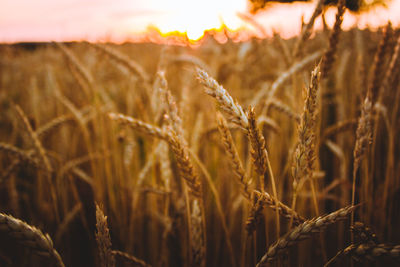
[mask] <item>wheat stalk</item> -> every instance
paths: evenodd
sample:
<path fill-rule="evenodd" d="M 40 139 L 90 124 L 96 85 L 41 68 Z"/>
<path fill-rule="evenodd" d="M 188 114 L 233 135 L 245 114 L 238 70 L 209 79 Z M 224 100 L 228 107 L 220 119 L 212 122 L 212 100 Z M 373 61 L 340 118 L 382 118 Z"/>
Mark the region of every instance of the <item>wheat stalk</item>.
<path fill-rule="evenodd" d="M 91 85 L 94 83 L 94 80 L 92 76 L 79 60 L 63 43 L 60 43 L 56 42 L 55 44 L 56 44 L 64 54 L 73 64 L 77 69 L 77 70 L 83 79 L 84 77 L 85 82 L 86 82 Z"/>
<path fill-rule="evenodd" d="M 298 123 L 300 123 L 301 119 L 301 116 L 292 110 L 292 108 L 287 105 L 279 100 L 275 98 L 271 98 L 273 99 L 267 99 L 266 104 L 266 106 L 268 106 L 272 109 L 277 111 L 285 115 L 289 118 L 292 119 Z"/>
<path fill-rule="evenodd" d="M 260 192 L 254 189 L 253 193 L 256 198 L 264 205 L 266 205 L 275 210 L 278 210 L 280 215 L 285 218 L 288 219 L 293 219 L 293 223 L 296 225 L 303 223 L 305 219 L 295 211 L 289 207 L 266 192 Z"/>
<path fill-rule="evenodd" d="M 246 231 L 249 236 L 254 232 L 262 214 L 263 208 L 263 203 L 261 199 L 259 198 L 253 198 L 253 204 L 251 207 L 248 217 L 246 221 Z"/>
<path fill-rule="evenodd" d="M 279 215 L 289 220 L 292 220 L 295 225 L 303 223 L 306 220 L 295 211 L 266 192 L 260 192 L 256 190 L 252 190 L 252 197 L 253 205 L 250 211 L 250 213 L 246 221 L 246 230 L 249 236 L 251 234 L 255 231 L 258 222 L 263 210 L 264 206 L 267 206 L 279 213 Z"/>
<path fill-rule="evenodd" d="M 261 127 L 265 125 L 267 130 L 270 130 L 276 134 L 280 134 L 281 133 L 281 129 L 278 124 L 277 122 L 276 122 L 271 118 L 264 115 L 261 115 L 257 117 L 257 125 Z"/>
<path fill-rule="evenodd" d="M 354 128 L 357 124 L 357 119 L 350 119 L 346 120 L 340 121 L 335 124 L 328 127 L 324 130 L 321 139 L 321 144 L 322 142 L 322 141 L 327 139 L 330 137 L 349 130 Z"/>
<path fill-rule="evenodd" d="M 72 209 L 72 210 L 67 213 L 62 222 L 58 225 L 56 233 L 55 238 L 56 243 L 60 242 L 60 241 L 62 237 L 67 231 L 72 222 L 75 220 L 82 211 L 82 205 L 81 203 L 77 203 Z"/>
<path fill-rule="evenodd" d="M 17 166 L 21 163 L 21 160 L 19 158 L 15 158 L 7 168 L 5 169 L 0 177 L 0 184 L 1 184 L 5 181 L 6 181 L 9 176 L 15 171 Z M 28 153 L 29 156 L 34 153 L 32 152 L 33 153 Z M 0 150 L 2 150 L 1 146 L 1 142 L 0 145 Z"/>
<path fill-rule="evenodd" d="M 36 130 L 36 134 L 39 136 L 45 135 L 53 129 L 66 122 L 73 120 L 73 116 L 69 115 L 62 115 L 60 116 L 55 118 L 49 122 L 42 126 Z"/>
<path fill-rule="evenodd" d="M 17 112 L 22 120 L 32 140 L 36 150 L 42 161 L 47 170 L 50 172 L 52 171 L 52 168 L 49 160 L 47 156 L 44 148 L 41 143 L 37 134 L 32 128 L 31 124 L 30 124 L 28 119 L 22 109 L 17 105 L 15 107 Z"/>
<path fill-rule="evenodd" d="M 126 125 L 132 128 L 133 129 L 145 134 L 162 139 L 166 139 L 167 138 L 167 134 L 165 131 L 158 127 L 144 122 L 135 118 L 121 114 L 113 113 L 109 113 L 109 118 L 114 121 L 118 122 L 119 124 Z"/>
<path fill-rule="evenodd" d="M 246 230 L 249 236 L 256 230 L 256 226 L 262 213 L 264 206 L 267 206 L 279 213 L 279 215 L 289 220 L 292 220 L 293 224 L 296 225 L 303 223 L 306 220 L 295 211 L 266 192 L 260 192 L 256 190 L 252 190 L 252 198 L 253 204 L 251 208 L 250 213 L 246 221 Z"/>
<path fill-rule="evenodd" d="M 208 72 L 212 73 L 211 70 L 211 68 L 203 61 L 199 58 L 191 55 L 185 54 L 181 55 L 176 55 L 168 57 L 168 64 L 177 63 L 185 63 L 190 64 L 194 66 L 205 70 Z"/>
<path fill-rule="evenodd" d="M 117 50 L 106 45 L 100 44 L 90 43 L 90 45 L 99 50 L 105 53 L 118 63 L 124 66 L 125 67 L 132 73 L 139 76 L 142 80 L 146 82 L 150 81 L 149 76 L 141 65 L 133 60 L 129 58 L 125 55 Z"/>
<path fill-rule="evenodd" d="M 65 56 L 72 64 L 75 68 L 75 69 L 78 74 L 77 76 L 73 71 L 73 74 L 81 85 L 82 89 L 83 89 L 86 96 L 87 97 L 91 96 L 93 89 L 94 79 L 91 73 L 90 72 L 80 61 L 64 44 L 56 42 L 56 46 L 60 49 Z"/>
<path fill-rule="evenodd" d="M 300 61 L 295 63 L 286 71 L 279 76 L 272 84 L 270 88 L 263 88 L 258 91 L 250 101 L 250 105 L 257 106 L 263 99 L 267 99 L 267 101 L 275 96 L 278 89 L 288 80 L 295 74 L 302 70 L 308 65 L 316 60 L 323 54 L 323 50 L 312 53 Z M 271 101 L 266 103 L 272 103 Z M 267 108 L 268 111 L 268 105 Z"/>
<path fill-rule="evenodd" d="M 38 161 L 32 156 L 33 154 L 33 152 L 31 151 L 27 151 L 29 152 L 20 149 L 10 144 L 0 142 L 0 151 L 4 151 L 13 155 L 16 156 L 19 161 L 26 161 L 33 165 L 37 167 L 41 167 L 41 168 L 45 169 L 45 166 L 40 166 Z M 13 164 L 9 167 L 11 168 L 14 164 Z M 18 162 L 14 163 L 16 164 L 20 163 Z"/>

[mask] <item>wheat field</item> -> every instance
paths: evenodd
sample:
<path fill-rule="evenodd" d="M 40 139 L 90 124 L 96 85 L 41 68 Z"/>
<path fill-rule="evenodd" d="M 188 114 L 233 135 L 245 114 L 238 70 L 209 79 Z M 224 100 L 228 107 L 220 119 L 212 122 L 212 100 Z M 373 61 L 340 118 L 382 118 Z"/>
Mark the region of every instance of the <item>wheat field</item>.
<path fill-rule="evenodd" d="M 400 264 L 400 155 L 399 128 L 400 78 L 400 30 L 389 23 L 377 31 L 355 29 L 341 31 L 344 6 L 340 0 L 334 27 L 312 32 L 312 21 L 305 25 L 300 36 L 285 41 L 277 34 L 272 38 L 245 42 L 220 44 L 211 39 L 196 47 L 150 44 L 130 44 L 51 43 L 32 46 L 0 45 L 0 266 L 348 266 L 395 266 Z"/>

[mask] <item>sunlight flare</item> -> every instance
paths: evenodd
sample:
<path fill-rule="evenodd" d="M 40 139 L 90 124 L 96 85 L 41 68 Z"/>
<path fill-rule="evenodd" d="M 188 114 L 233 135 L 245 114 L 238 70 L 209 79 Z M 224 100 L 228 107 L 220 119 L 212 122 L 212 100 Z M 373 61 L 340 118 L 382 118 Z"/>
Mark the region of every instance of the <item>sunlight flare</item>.
<path fill-rule="evenodd" d="M 246 23 L 237 16 L 237 12 L 246 12 L 246 2 L 238 0 L 228 1 L 230 0 L 214 1 L 210 0 L 200 1 L 189 1 L 182 3 L 182 1 L 174 0 L 168 2 L 168 10 L 167 8 L 165 19 L 161 19 L 153 24 L 163 35 L 168 35 L 174 32 L 178 32 L 186 35 L 189 40 L 196 41 L 202 38 L 206 31 L 222 29 L 226 28 L 232 31 L 236 31 L 240 29 L 245 29 L 249 27 Z"/>

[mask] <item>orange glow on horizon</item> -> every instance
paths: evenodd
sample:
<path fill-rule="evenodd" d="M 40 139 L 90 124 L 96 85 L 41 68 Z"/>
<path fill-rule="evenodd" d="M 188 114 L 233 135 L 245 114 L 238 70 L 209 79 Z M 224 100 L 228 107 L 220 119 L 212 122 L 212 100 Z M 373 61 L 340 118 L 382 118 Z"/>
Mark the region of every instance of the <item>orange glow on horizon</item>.
<path fill-rule="evenodd" d="M 249 8 L 244 0 L 221 0 L 187 1 L 183 4 L 181 0 L 171 0 L 166 7 L 164 20 L 162 16 L 139 34 L 134 34 L 138 42 L 145 41 L 168 44 L 188 45 L 195 46 L 202 43 L 206 37 L 211 36 L 219 42 L 224 43 L 230 39 L 235 42 L 246 41 L 252 38 L 265 38 L 270 37 L 277 33 L 283 38 L 287 39 L 299 34 L 301 27 L 301 16 L 304 16 L 305 23 L 310 18 L 315 7 L 316 1 L 304 2 L 297 2 L 289 4 L 272 4 L 254 16 L 248 13 Z M 400 25 L 398 19 L 393 20 L 393 9 L 400 10 L 399 0 L 393 0 L 389 8 L 377 7 L 368 12 L 356 14 L 346 10 L 343 26 L 344 31 L 354 27 L 375 29 L 384 25 L 390 20 L 396 25 Z M 326 13 L 326 20 L 329 26 L 333 26 L 336 14 L 336 7 L 329 7 Z M 322 29 L 322 19 L 318 17 L 313 29 L 318 30 Z"/>
<path fill-rule="evenodd" d="M 227 37 L 238 36 L 248 31 L 248 28 L 244 27 L 233 29 L 222 23 L 218 28 L 208 28 L 204 29 L 200 27 L 184 31 L 184 32 L 177 30 L 171 30 L 169 31 L 163 30 L 157 27 L 153 28 L 155 31 L 159 32 L 160 36 L 167 38 L 173 36 L 180 36 L 185 39 L 190 43 L 194 44 L 200 41 L 207 35 L 211 35 L 215 38 L 223 35 Z M 247 36 L 251 34 L 250 32 Z M 148 28 L 151 29 L 153 27 Z M 235 39 L 237 38 L 232 38 Z"/>
<path fill-rule="evenodd" d="M 255 15 L 249 14 L 249 0 L 116 0 L 111 2 L 106 0 L 40 0 L 36 1 L 26 0 L 4 0 L 0 14 L 0 43 L 25 42 L 72 41 L 108 42 L 121 43 L 129 41 L 134 42 L 178 43 L 184 45 L 197 45 L 211 35 L 218 41 L 223 43 L 230 39 L 234 41 L 245 41 L 253 37 L 262 39 L 278 34 L 285 39 L 294 37 L 300 33 L 302 16 L 305 22 L 309 20 L 318 0 L 311 0 L 307 2 L 297 2 L 290 4 L 271 4 Z M 356 15 L 350 12 L 346 12 L 343 24 L 344 31 L 355 26 L 361 29 L 368 28 L 374 30 L 384 25 L 390 20 L 395 28 L 400 25 L 400 0 L 389 0 L 387 9 L 379 7 L 369 12 Z M 330 8 L 325 16 L 328 24 L 331 28 L 335 20 L 336 8 Z M 318 31 L 323 27 L 320 17 L 316 22 L 314 30 Z"/>
<path fill-rule="evenodd" d="M 219 28 L 215 29 L 209 29 L 203 30 L 200 37 L 191 37 L 185 32 L 173 31 L 164 33 L 158 28 L 154 26 L 149 26 L 146 31 L 139 35 L 136 34 L 134 39 L 129 41 L 140 42 L 148 42 L 164 44 L 182 45 L 187 46 L 185 45 L 196 46 L 202 44 L 208 37 L 212 37 L 215 40 L 220 43 L 225 43 L 229 40 L 236 42 L 246 41 L 255 36 L 254 32 L 245 28 L 240 28 L 235 30 L 230 28 L 223 23 Z"/>
<path fill-rule="evenodd" d="M 228 36 L 238 35 L 237 32 L 246 32 L 250 30 L 251 26 L 243 20 L 238 17 L 237 13 L 242 12 L 246 12 L 247 8 L 247 1 L 239 0 L 214 0 L 192 1 L 170 0 L 164 8 L 164 16 L 151 24 L 150 29 L 154 29 L 159 32 L 162 37 L 169 37 L 173 35 L 186 39 L 192 44 L 198 42 L 204 37 L 206 33 L 213 33 L 213 35 L 223 35 L 217 33 L 224 33 Z"/>

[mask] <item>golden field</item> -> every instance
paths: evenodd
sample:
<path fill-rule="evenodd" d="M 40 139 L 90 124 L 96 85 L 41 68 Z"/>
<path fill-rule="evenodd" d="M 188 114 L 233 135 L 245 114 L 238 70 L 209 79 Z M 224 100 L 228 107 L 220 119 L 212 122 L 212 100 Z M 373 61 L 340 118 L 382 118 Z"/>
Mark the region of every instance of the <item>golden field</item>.
<path fill-rule="evenodd" d="M 34 46 L 0 45 L 0 266 L 304 266 L 397 266 L 400 255 L 400 203 L 399 148 L 400 58 L 400 31 L 389 25 L 377 31 L 353 29 L 342 33 L 339 17 L 336 26 L 311 35 L 310 31 L 294 39 L 284 40 L 277 35 L 271 39 L 219 44 L 210 38 L 196 48 L 150 44 L 127 44 L 51 43 Z"/>

